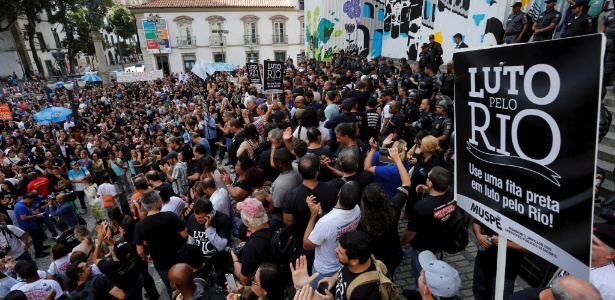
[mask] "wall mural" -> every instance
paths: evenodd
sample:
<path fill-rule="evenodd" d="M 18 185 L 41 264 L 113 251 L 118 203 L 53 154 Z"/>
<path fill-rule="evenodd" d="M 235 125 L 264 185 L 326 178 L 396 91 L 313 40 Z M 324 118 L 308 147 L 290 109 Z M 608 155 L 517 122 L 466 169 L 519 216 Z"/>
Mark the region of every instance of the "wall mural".
<path fill-rule="evenodd" d="M 334 54 L 342 50 L 347 53 L 358 54 L 368 58 L 381 56 L 397 58 L 405 57 L 413 61 L 417 58 L 422 43 L 428 42 L 429 35 L 433 34 L 436 41 L 442 44 L 445 62 L 451 60 L 455 45 L 453 37 L 456 33 L 462 34 L 464 42 L 471 47 L 496 45 L 502 39 L 505 25 L 502 20 L 506 19 L 511 10 L 510 6 L 517 0 L 311 0 L 305 2 L 306 24 L 306 54 L 319 60 L 330 61 Z M 522 0 L 523 9 L 533 21 L 545 8 L 544 0 Z M 564 15 L 569 5 L 566 1 L 560 0 L 555 8 Z M 561 31 L 562 23 L 559 24 L 556 35 Z"/>

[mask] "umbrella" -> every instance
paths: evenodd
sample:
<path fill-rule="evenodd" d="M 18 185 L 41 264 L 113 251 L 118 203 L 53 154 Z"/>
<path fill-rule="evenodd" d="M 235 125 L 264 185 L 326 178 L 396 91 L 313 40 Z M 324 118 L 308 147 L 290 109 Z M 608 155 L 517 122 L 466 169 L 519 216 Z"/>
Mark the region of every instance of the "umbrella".
<path fill-rule="evenodd" d="M 81 77 L 84 81 L 91 82 L 101 82 L 102 80 L 103 79 L 99 76 L 94 74 L 89 74 Z"/>
<path fill-rule="evenodd" d="M 38 122 L 60 122 L 66 120 L 68 116 L 72 115 L 72 111 L 70 109 L 62 107 L 49 107 L 51 108 L 46 108 L 37 113 L 34 114 L 34 119 Z"/>

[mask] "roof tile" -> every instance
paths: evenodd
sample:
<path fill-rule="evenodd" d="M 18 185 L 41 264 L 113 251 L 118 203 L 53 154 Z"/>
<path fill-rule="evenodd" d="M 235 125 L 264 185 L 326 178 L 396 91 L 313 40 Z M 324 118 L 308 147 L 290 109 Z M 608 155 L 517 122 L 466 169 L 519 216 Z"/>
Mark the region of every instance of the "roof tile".
<path fill-rule="evenodd" d="M 143 8 L 204 8 L 227 7 L 274 7 L 278 8 L 283 7 L 293 7 L 288 0 L 154 0 L 150 2 L 129 7 L 134 9 Z"/>

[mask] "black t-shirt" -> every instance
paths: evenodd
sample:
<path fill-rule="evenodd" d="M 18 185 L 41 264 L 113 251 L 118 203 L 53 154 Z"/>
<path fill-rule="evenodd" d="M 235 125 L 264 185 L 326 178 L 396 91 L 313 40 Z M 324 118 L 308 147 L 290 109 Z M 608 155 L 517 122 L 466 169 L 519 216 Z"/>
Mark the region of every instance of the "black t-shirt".
<path fill-rule="evenodd" d="M 112 260 L 103 260 L 99 261 L 97 265 L 101 272 L 110 279 L 115 282 L 117 286 L 125 292 L 131 289 L 137 282 L 141 276 L 141 272 L 139 268 L 139 262 L 140 258 L 138 257 L 136 252 L 134 252 L 128 262 L 123 264 Z"/>
<path fill-rule="evenodd" d="M 272 262 L 273 260 L 270 246 L 271 232 L 268 227 L 252 233 L 247 239 L 241 255 L 241 261 L 242 265 L 241 270 L 241 274 L 246 277 L 250 277 L 254 276 L 257 270 L 263 261 Z"/>
<path fill-rule="evenodd" d="M 101 275 L 96 275 L 86 282 L 76 287 L 73 293 L 79 293 L 90 287 L 95 291 L 95 299 L 101 299 L 103 300 L 108 299 L 110 300 L 117 299 L 108 293 L 117 285 L 114 282 L 105 276 Z"/>
<path fill-rule="evenodd" d="M 344 96 L 347 98 L 352 98 L 354 102 L 358 104 L 358 108 L 356 108 L 360 111 L 365 111 L 366 109 L 367 103 L 369 99 L 369 95 L 368 94 L 361 91 L 355 89 L 349 92 Z"/>
<path fill-rule="evenodd" d="M 367 172 L 363 171 L 364 172 L 361 172 L 351 176 L 345 177 L 346 181 L 342 178 L 338 178 L 331 180 L 331 183 L 335 184 L 338 188 L 339 190 L 346 182 L 350 181 L 354 181 L 360 184 L 361 187 L 365 187 L 367 185 L 372 182 L 372 177 Z"/>
<path fill-rule="evenodd" d="M 303 236 L 308 224 L 310 216 L 310 212 L 306 202 L 307 197 L 313 195 L 316 197 L 316 201 L 320 203 L 324 214 L 327 213 L 337 204 L 339 190 L 332 182 L 320 182 L 313 190 L 302 184 L 289 192 L 286 197 L 284 203 L 284 213 L 293 215 L 295 222 L 293 226 L 293 231 L 296 236 Z"/>
<path fill-rule="evenodd" d="M 237 160 L 237 152 L 240 146 L 245 140 L 245 134 L 244 130 L 240 130 L 242 131 L 237 132 L 233 138 L 228 152 L 229 156 L 229 160 L 231 164 L 235 164 Z"/>
<path fill-rule="evenodd" d="M 212 245 L 206 233 L 205 223 L 201 224 L 197 221 L 195 216 L 191 215 L 188 220 L 187 227 L 187 231 L 190 237 L 191 237 L 195 240 L 195 244 L 201 248 L 204 257 L 210 259 L 215 257 L 222 253 L 227 253 L 225 252 L 219 252 L 213 244 Z M 222 238 L 227 239 L 227 242 L 230 241 L 232 226 L 232 221 L 230 217 L 225 214 L 218 212 L 216 212 L 212 222 L 212 227 L 214 228 L 217 235 Z"/>
<path fill-rule="evenodd" d="M 329 158 L 333 158 L 334 155 L 329 148 L 321 147 L 313 149 L 307 149 L 307 153 L 310 153 L 315 154 L 319 157 L 325 156 Z M 317 177 L 318 181 L 327 181 L 331 180 L 332 176 L 331 171 L 327 168 L 321 167 Z"/>
<path fill-rule="evenodd" d="M 400 114 L 400 115 L 392 117 L 387 124 L 386 128 L 383 132 L 383 136 L 385 137 L 392 133 L 394 133 L 398 134 L 398 137 L 401 137 L 404 127 L 405 123 L 404 120 L 404 116 Z"/>
<path fill-rule="evenodd" d="M 280 172 L 278 169 L 274 168 L 270 165 L 270 159 L 272 150 L 270 147 L 270 149 L 263 151 L 260 156 L 259 159 L 257 167 L 265 171 L 263 173 L 265 176 L 266 181 L 274 182 L 280 174 Z M 286 148 L 285 145 L 282 145 L 276 148 L 277 149 Z"/>
<path fill-rule="evenodd" d="M 161 212 L 153 215 L 147 216 L 136 224 L 133 239 L 135 245 L 146 245 L 157 269 L 168 269 L 175 264 L 179 262 L 177 252 L 185 242 L 178 232 L 185 230 L 184 224 L 174 212 Z"/>
<path fill-rule="evenodd" d="M 71 249 L 75 247 L 81 243 L 77 240 L 74 235 L 74 228 L 70 228 L 61 234 L 57 240 L 57 243 L 63 243 L 67 249 Z"/>
<path fill-rule="evenodd" d="M 191 170 L 190 175 L 192 175 L 196 173 L 203 174 L 203 170 L 202 166 L 204 159 L 205 161 L 205 156 L 204 156 L 192 163 L 192 167 Z"/>
<path fill-rule="evenodd" d="M 160 192 L 161 197 L 164 196 L 168 195 L 169 197 L 172 196 L 177 196 L 174 191 L 171 184 L 167 182 L 162 182 L 162 184 L 154 188 L 154 190 L 156 190 Z M 162 199 L 165 200 L 169 200 L 167 199 Z"/>
<path fill-rule="evenodd" d="M 422 251 L 429 250 L 433 252 L 440 251 L 442 242 L 441 240 L 444 230 L 450 227 L 452 220 L 452 216 L 457 208 L 454 198 L 454 194 L 453 190 L 449 188 L 443 195 L 437 196 L 430 195 L 418 201 L 411 209 L 407 228 L 411 231 L 417 232 L 415 236 L 411 242 L 411 246 L 418 251 Z"/>
<path fill-rule="evenodd" d="M 491 277 L 495 277 L 497 266 L 497 247 L 493 246 L 493 247 L 477 252 L 475 263 L 480 266 L 487 278 Z M 505 272 L 505 278 L 509 280 L 515 280 L 516 277 L 520 269 L 523 257 L 523 253 L 510 248 L 507 248 L 506 258 L 507 260 Z M 490 237 L 497 234 L 492 230 L 476 219 L 473 223 L 481 225 L 482 233 Z"/>
<path fill-rule="evenodd" d="M 350 298 L 348 298 L 346 294 L 348 286 L 350 285 L 352 281 L 363 273 L 377 270 L 372 260 L 370 267 L 363 272 L 359 273 L 354 273 L 349 270 L 347 266 L 343 266 L 340 271 L 338 279 L 336 283 L 335 290 L 335 299 L 363 299 L 369 299 L 378 300 L 381 298 L 380 294 L 380 290 L 379 283 L 377 282 L 363 284 L 358 286 L 354 289 Z"/>
<path fill-rule="evenodd" d="M 49 178 L 51 185 L 50 183 L 49 189 L 50 187 L 50 192 L 54 192 L 67 191 L 71 189 L 73 187 L 69 184 L 68 184 L 63 188 L 58 188 L 58 187 L 63 185 L 65 183 L 64 182 L 54 175 L 51 175 Z M 64 178 L 64 180 L 69 180 L 68 176 L 63 174 L 59 174 L 60 177 Z"/>

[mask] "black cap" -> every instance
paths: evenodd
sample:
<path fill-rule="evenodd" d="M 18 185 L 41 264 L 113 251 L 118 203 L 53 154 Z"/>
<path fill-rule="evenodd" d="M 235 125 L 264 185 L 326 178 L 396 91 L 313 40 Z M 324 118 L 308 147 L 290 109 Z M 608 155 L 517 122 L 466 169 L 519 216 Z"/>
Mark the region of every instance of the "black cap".
<path fill-rule="evenodd" d="M 604 243 L 612 248 L 615 248 L 615 227 L 602 223 L 594 223 L 593 230 L 593 234 L 600 240 Z"/>
<path fill-rule="evenodd" d="M 545 3 L 556 2 L 558 1 L 556 0 L 546 0 Z"/>
<path fill-rule="evenodd" d="M 284 120 L 285 116 L 286 115 L 282 112 L 276 112 L 272 117 L 272 119 L 274 123 L 278 123 L 283 120 Z"/>
<path fill-rule="evenodd" d="M 389 64 L 393 64 L 395 62 L 391 59 L 389 59 L 388 62 Z"/>
<path fill-rule="evenodd" d="M 427 43 L 423 43 L 421 47 L 422 48 L 429 48 L 429 45 Z"/>
<path fill-rule="evenodd" d="M 177 159 L 178 158 L 178 154 L 175 152 L 171 152 L 169 153 L 164 157 L 164 161 L 168 161 L 168 160 L 173 158 Z"/>
<path fill-rule="evenodd" d="M 522 2 L 516 2 L 510 7 L 522 7 Z"/>
<path fill-rule="evenodd" d="M 429 37 L 429 39 L 434 39 L 435 38 L 433 34 L 430 34 Z"/>
<path fill-rule="evenodd" d="M 388 89 L 384 89 L 381 93 L 382 96 L 391 96 L 394 94 Z"/>

